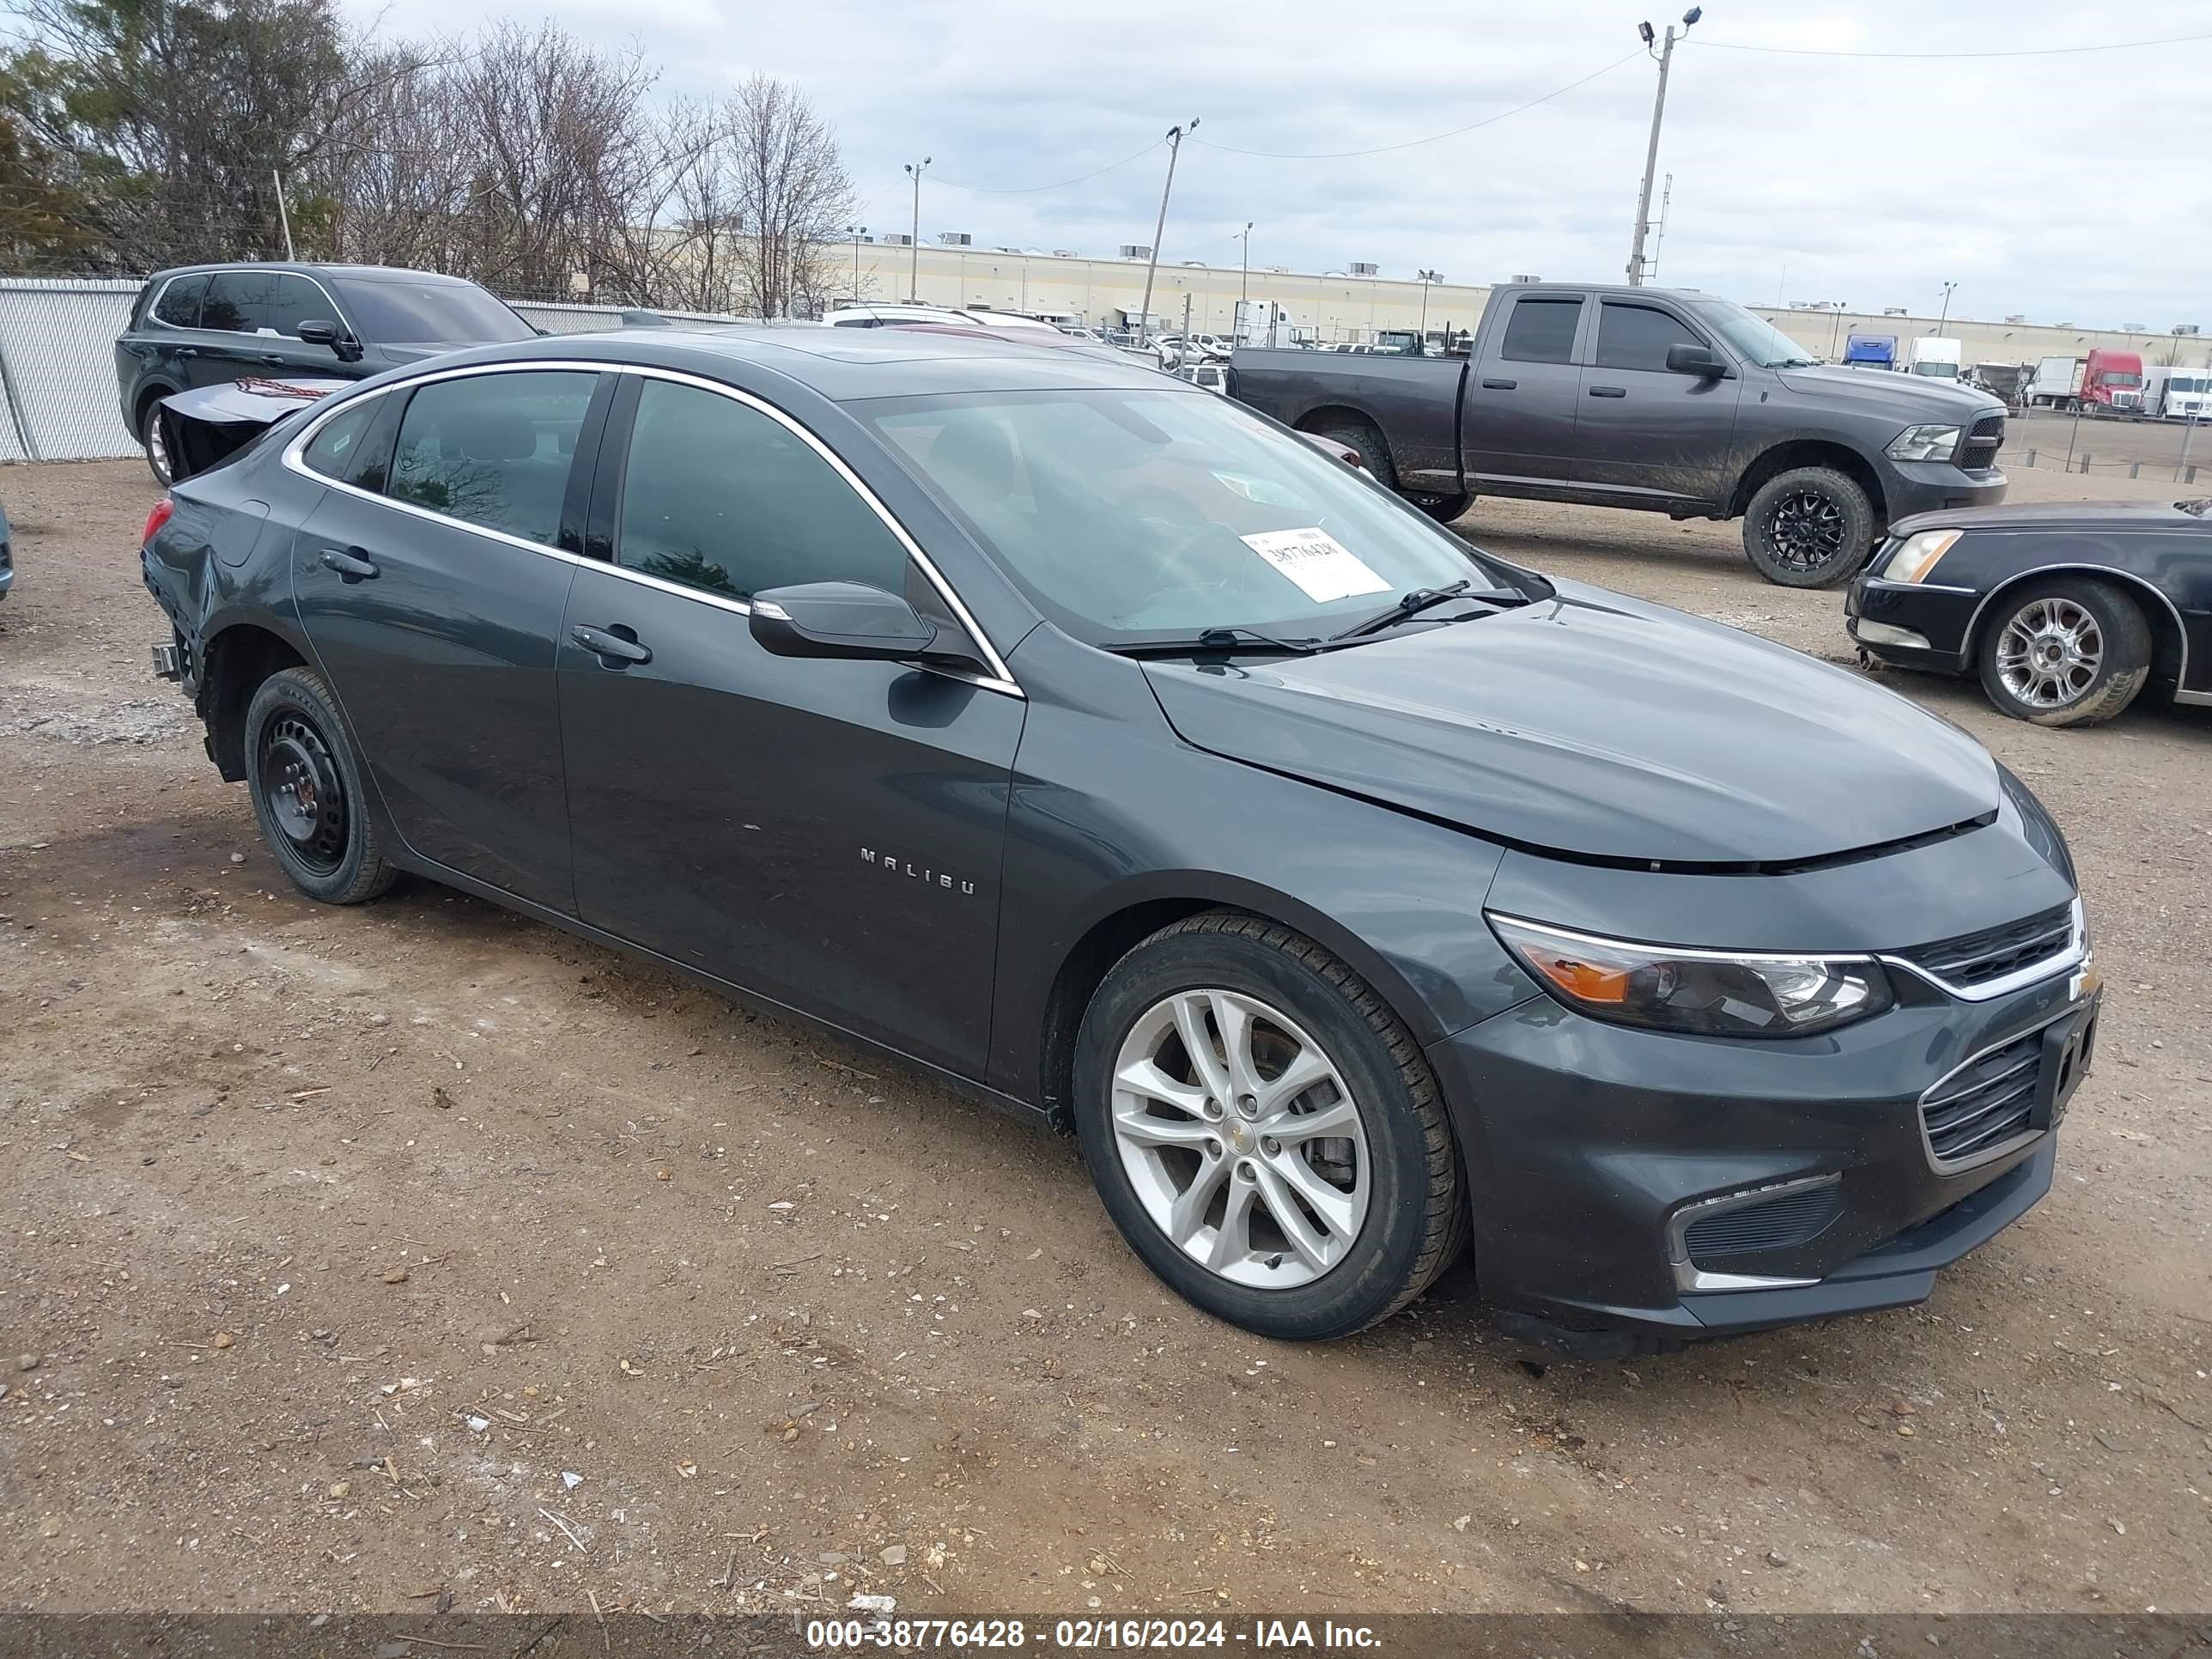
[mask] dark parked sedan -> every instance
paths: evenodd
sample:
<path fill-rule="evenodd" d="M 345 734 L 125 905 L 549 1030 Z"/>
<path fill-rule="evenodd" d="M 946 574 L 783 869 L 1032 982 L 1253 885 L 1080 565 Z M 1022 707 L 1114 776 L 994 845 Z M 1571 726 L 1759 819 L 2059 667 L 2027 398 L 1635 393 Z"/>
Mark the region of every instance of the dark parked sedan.
<path fill-rule="evenodd" d="M 161 400 L 174 393 L 247 378 L 318 376 L 355 380 L 462 345 L 497 343 L 535 338 L 535 328 L 473 282 L 431 273 L 380 266 L 255 263 L 178 269 L 156 273 L 140 292 L 115 351 L 120 409 L 158 481 L 170 483 L 173 472 L 167 432 L 155 414 Z"/>
<path fill-rule="evenodd" d="M 1401 1308 L 1469 1243 L 1486 1291 L 1524 1330 L 1589 1344 L 1677 1340 L 1923 1298 L 1935 1272 L 2035 1204 L 2051 1180 L 2057 1125 L 2092 1048 L 2098 996 L 2068 850 L 2030 793 L 1964 734 L 1856 677 L 1731 630 L 1492 559 L 1252 410 L 1150 372 L 1010 341 L 797 328 L 716 336 L 657 330 L 463 354 L 343 391 L 173 491 L 147 527 L 143 572 L 173 627 L 157 653 L 193 694 L 221 774 L 246 782 L 264 840 L 307 894 L 353 903 L 413 871 L 883 1048 L 985 1100 L 1074 1127 L 1108 1212 L 1154 1273 L 1217 1316 L 1280 1338 L 1337 1337 Z"/>
<path fill-rule="evenodd" d="M 1863 654 L 1882 664 L 1978 677 L 1992 702 L 2003 713 L 2046 726 L 2091 724 L 2116 717 L 2151 683 L 2181 704 L 2212 704 L 2212 499 L 2161 504 L 2115 502 L 2011 506 L 1924 514 L 1900 522 L 1846 597 L 1847 627 Z"/>

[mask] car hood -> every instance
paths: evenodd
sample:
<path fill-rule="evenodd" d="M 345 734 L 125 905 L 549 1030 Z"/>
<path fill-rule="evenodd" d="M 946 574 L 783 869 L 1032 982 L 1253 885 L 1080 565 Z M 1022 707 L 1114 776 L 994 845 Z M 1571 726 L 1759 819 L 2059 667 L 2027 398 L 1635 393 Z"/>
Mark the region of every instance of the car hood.
<path fill-rule="evenodd" d="M 1263 665 L 1152 660 L 1147 678 L 1176 732 L 1198 748 L 1538 850 L 1605 860 L 1698 864 L 1796 863 L 1939 831 L 1991 812 L 2002 797 L 1997 767 L 1978 743 L 1899 696 L 1852 674 L 1747 635 L 1594 588 L 1562 583 L 1556 599 L 1441 627 L 1401 631 L 1339 652 Z"/>
<path fill-rule="evenodd" d="M 1861 399 L 1881 398 L 1884 407 L 1895 410 L 1902 422 L 1968 421 L 1986 414 L 2004 412 L 2005 405 L 1991 395 L 1949 380 L 1902 373 L 1869 373 L 1864 366 L 1821 365 L 1777 370 L 1778 377 L 1792 390 L 1823 398 L 1851 394 Z"/>
<path fill-rule="evenodd" d="M 1980 532 L 2028 531 L 2197 530 L 2212 533 L 2212 517 L 2203 511 L 2202 499 L 2185 505 L 2185 499 L 2160 502 L 2112 501 L 2024 503 L 1973 508 L 1939 509 L 1896 520 L 1889 528 L 1892 535 L 1903 536 L 1929 529 L 1954 528 Z"/>

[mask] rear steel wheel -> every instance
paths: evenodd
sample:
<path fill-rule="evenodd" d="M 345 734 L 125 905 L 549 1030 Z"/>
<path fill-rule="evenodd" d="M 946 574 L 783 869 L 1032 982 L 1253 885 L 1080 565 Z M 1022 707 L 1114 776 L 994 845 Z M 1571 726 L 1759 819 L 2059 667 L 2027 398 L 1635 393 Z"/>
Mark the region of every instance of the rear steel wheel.
<path fill-rule="evenodd" d="M 313 725 L 300 715 L 286 710 L 264 727 L 258 747 L 257 762 L 263 795 L 268 801 L 270 817 L 301 863 L 319 876 L 332 874 L 343 860 L 348 842 L 349 808 L 345 790 L 327 740 Z"/>
<path fill-rule="evenodd" d="M 355 757 L 333 697 L 319 674 L 303 666 L 271 674 L 255 691 L 246 712 L 247 784 L 264 840 L 290 880 L 307 896 L 327 903 L 355 903 L 376 896 L 390 887 L 398 872 L 382 854 L 378 828 L 368 809 L 361 766 Z"/>
<path fill-rule="evenodd" d="M 1114 1136 L 1121 1163 L 1147 1216 L 1183 1255 L 1231 1284 L 1288 1290 L 1310 1284 L 1340 1263 L 1360 1236 L 1370 1200 L 1370 1159 L 1361 1109 L 1336 1062 L 1290 1015 L 1259 999 L 1219 988 L 1179 992 L 1156 1003 L 1132 1025 L 1115 1060 L 1112 1103 Z"/>

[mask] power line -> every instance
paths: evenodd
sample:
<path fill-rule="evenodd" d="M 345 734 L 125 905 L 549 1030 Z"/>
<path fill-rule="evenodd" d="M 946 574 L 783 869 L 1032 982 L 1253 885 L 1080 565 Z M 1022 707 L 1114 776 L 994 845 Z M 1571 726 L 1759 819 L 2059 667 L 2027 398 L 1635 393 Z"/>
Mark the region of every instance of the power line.
<path fill-rule="evenodd" d="M 1508 110 L 1452 130 L 1401 143 L 1343 152 L 1293 153 L 1248 149 L 1193 138 L 1193 143 L 1230 153 L 1271 159 L 1315 160 L 1353 158 L 1393 152 L 1438 142 L 1483 128 L 1549 101 L 1597 79 L 1635 58 L 1644 56 L 1643 48 L 1639 48 L 1572 82 Z"/>
<path fill-rule="evenodd" d="M 2051 57 L 2121 51 L 2212 40 L 2212 33 L 2201 33 L 2173 37 L 2063 47 L 1948 52 L 1881 52 L 1776 46 L 1699 39 L 1695 44 L 1706 48 L 1780 55 L 1871 59 L 1971 59 Z"/>
<path fill-rule="evenodd" d="M 991 187 L 969 185 L 940 179 L 934 180 L 939 184 L 972 193 L 1006 194 L 1036 193 L 1068 187 L 1103 175 L 1130 164 L 1159 148 L 1165 140 L 1155 140 L 1128 156 L 1077 177 L 1044 185 L 1014 187 Z"/>

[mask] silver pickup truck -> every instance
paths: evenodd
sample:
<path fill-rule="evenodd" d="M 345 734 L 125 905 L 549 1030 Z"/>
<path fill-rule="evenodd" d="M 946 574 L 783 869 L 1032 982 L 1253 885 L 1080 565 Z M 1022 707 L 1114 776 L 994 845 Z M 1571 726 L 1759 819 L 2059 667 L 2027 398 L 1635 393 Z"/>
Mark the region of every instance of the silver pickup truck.
<path fill-rule="evenodd" d="M 1985 394 L 1949 382 L 1823 365 L 1764 320 L 1736 304 L 1690 291 L 1521 283 L 1495 289 L 1467 354 L 1445 357 L 1240 348 L 1231 359 L 1231 395 L 1301 431 L 1326 434 L 1358 451 L 1376 477 L 1448 522 L 1482 494 L 1663 512 L 1674 518 L 1742 519 L 1749 561 L 1768 580 L 1799 588 L 1840 585 L 1861 569 L 1891 521 L 1920 511 L 1996 503 L 2008 487 L 1996 459 L 2004 434 L 2004 405 Z"/>

